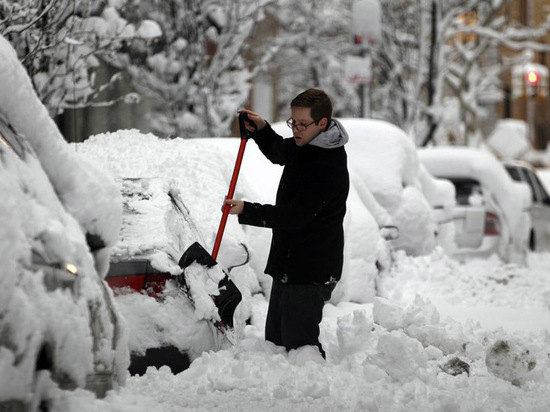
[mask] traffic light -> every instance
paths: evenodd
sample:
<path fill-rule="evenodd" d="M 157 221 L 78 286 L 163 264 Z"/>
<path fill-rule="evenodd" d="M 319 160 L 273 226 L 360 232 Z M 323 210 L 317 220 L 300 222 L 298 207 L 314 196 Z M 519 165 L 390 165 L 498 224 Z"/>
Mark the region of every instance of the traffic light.
<path fill-rule="evenodd" d="M 538 84 L 540 77 L 538 71 L 534 70 L 528 70 L 526 76 L 527 83 L 533 86 L 535 86 Z"/>
<path fill-rule="evenodd" d="M 521 64 L 515 65 L 512 68 L 512 98 L 547 98 L 550 90 L 548 81 L 549 77 L 549 70 L 547 66 L 536 63 L 525 63 Z"/>

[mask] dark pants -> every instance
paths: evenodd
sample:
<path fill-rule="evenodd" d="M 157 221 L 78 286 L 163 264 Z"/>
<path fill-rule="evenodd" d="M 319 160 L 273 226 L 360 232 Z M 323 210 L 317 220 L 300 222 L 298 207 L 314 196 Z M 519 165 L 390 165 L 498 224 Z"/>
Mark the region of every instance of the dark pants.
<path fill-rule="evenodd" d="M 304 285 L 284 283 L 274 279 L 273 282 L 266 321 L 265 338 L 279 346 L 283 346 L 288 350 L 307 345 L 314 345 L 318 347 L 324 359 L 325 353 L 319 340 L 319 325 L 322 319 L 322 314 L 324 303 L 329 300 L 336 283 L 317 285 Z"/>

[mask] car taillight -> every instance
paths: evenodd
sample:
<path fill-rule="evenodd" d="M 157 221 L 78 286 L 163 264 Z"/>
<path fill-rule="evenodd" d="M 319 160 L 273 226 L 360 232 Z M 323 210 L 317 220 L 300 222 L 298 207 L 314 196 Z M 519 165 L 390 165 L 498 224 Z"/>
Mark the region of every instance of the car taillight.
<path fill-rule="evenodd" d="M 486 212 L 485 219 L 485 235 L 487 236 L 491 236 L 500 235 L 500 221 L 497 215 L 493 213 L 489 212 Z"/>
<path fill-rule="evenodd" d="M 107 277 L 106 281 L 113 291 L 115 296 L 120 294 L 121 289 L 125 288 L 129 288 L 134 291 L 138 292 L 145 291 L 147 295 L 158 299 L 164 288 L 167 280 L 171 278 L 171 276 L 166 274 L 134 274 L 136 275 L 131 275 Z"/>

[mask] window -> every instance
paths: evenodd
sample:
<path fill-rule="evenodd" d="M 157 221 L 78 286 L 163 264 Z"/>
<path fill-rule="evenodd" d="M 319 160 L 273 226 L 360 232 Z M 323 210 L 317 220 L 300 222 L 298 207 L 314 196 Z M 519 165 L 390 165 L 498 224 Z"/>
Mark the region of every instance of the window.
<path fill-rule="evenodd" d="M 527 174 L 528 170 L 523 167 L 510 165 L 506 165 L 506 169 L 512 178 L 514 180 L 520 182 L 524 182 L 529 185 L 532 196 L 532 201 L 535 202 L 536 200 L 536 190 Z"/>
<path fill-rule="evenodd" d="M 529 178 L 530 184 L 533 189 L 533 191 L 537 193 L 538 200 L 542 202 L 547 202 L 549 197 L 543 185 L 540 181 L 537 175 L 530 170 L 527 170 L 526 172 Z"/>
<path fill-rule="evenodd" d="M 482 193 L 481 186 L 479 182 L 473 179 L 465 178 L 452 178 L 451 181 L 455 187 L 457 204 L 467 206 L 472 204 L 472 196 L 479 197 L 483 194 Z"/>

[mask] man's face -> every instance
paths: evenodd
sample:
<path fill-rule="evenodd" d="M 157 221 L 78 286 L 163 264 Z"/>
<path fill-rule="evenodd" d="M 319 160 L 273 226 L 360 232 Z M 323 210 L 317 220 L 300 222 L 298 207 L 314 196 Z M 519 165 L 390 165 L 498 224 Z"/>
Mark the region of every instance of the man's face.
<path fill-rule="evenodd" d="M 301 131 L 294 127 L 292 128 L 295 141 L 297 146 L 305 146 L 310 142 L 325 129 L 327 120 L 326 118 L 321 119 L 316 125 L 311 115 L 311 108 L 307 107 L 291 107 L 291 115 L 295 125 L 300 125 L 307 126 L 306 130 Z"/>

